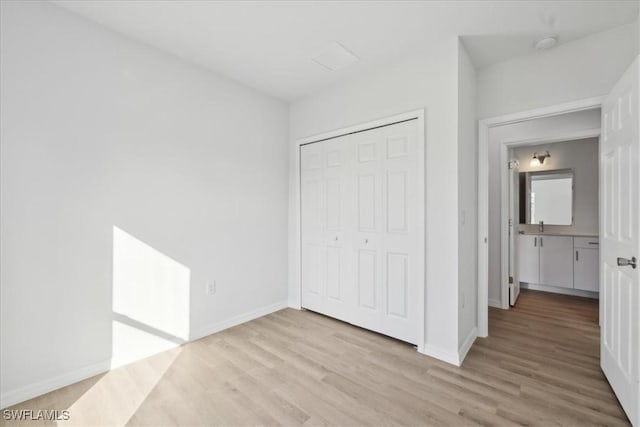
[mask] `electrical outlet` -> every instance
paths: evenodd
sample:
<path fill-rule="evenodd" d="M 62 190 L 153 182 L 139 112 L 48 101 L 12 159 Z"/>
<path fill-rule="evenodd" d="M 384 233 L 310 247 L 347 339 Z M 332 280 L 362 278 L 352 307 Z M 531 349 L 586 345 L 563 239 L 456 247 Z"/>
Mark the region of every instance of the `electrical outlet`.
<path fill-rule="evenodd" d="M 212 295 L 216 293 L 216 282 L 214 281 L 208 281 L 206 284 L 206 286 L 205 291 L 207 295 Z"/>

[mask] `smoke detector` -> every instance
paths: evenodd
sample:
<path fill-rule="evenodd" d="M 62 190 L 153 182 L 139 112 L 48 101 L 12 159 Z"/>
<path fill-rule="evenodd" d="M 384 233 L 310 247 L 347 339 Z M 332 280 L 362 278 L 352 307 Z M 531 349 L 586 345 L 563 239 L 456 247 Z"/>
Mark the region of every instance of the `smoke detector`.
<path fill-rule="evenodd" d="M 545 50 L 548 50 L 552 48 L 557 44 L 558 40 L 558 36 L 554 35 L 550 35 L 538 40 L 535 44 L 536 51 L 537 50 L 541 51 Z"/>

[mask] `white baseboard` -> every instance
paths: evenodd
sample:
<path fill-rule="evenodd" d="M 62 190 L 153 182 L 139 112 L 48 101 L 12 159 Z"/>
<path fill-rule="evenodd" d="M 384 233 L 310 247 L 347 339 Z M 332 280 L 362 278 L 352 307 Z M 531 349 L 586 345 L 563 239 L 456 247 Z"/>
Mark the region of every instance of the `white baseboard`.
<path fill-rule="evenodd" d="M 302 310 L 301 304 L 297 301 L 291 301 L 291 299 L 288 303 L 288 307 L 294 309 L 298 310 Z"/>
<path fill-rule="evenodd" d="M 110 370 L 111 360 L 105 360 L 100 362 L 48 379 L 13 390 L 0 395 L 0 409 L 8 407 L 44 394 L 69 385 L 108 371 Z"/>
<path fill-rule="evenodd" d="M 238 325 L 275 312 L 288 307 L 288 301 L 282 301 L 257 309 L 253 311 L 235 316 L 229 319 L 208 325 L 195 331 L 190 334 L 190 342 L 204 337 Z"/>
<path fill-rule="evenodd" d="M 422 352 L 421 353 L 426 355 L 456 366 L 460 366 L 459 355 L 454 352 L 450 352 L 440 348 L 427 344 L 425 344 Z"/>
<path fill-rule="evenodd" d="M 470 332 L 461 345 L 458 351 L 459 355 L 459 359 L 460 365 L 462 364 L 478 335 L 478 329 L 474 326 Z"/>
<path fill-rule="evenodd" d="M 493 299 L 489 299 L 488 302 L 489 307 L 502 308 L 502 304 L 500 300 Z"/>
<path fill-rule="evenodd" d="M 460 346 L 457 353 L 447 351 L 443 349 L 427 344 L 425 344 L 423 349 L 418 348 L 418 352 L 456 366 L 461 366 L 464 359 L 475 341 L 477 337 L 477 326 L 473 328 Z"/>
<path fill-rule="evenodd" d="M 599 294 L 600 293 L 570 288 L 565 288 L 542 285 L 537 284 L 525 283 L 521 283 L 521 288 L 526 289 L 548 292 L 560 294 L 590 298 L 595 299 L 599 299 Z"/>
<path fill-rule="evenodd" d="M 14 390 L 4 393 L 0 397 L 0 409 L 5 408 L 80 381 L 111 370 L 111 360 L 106 360 L 92 365 L 81 368 L 74 371 Z M 250 312 L 235 316 L 229 319 L 209 325 L 191 334 L 190 342 L 223 330 L 255 319 L 288 307 L 288 301 L 282 301 Z"/>

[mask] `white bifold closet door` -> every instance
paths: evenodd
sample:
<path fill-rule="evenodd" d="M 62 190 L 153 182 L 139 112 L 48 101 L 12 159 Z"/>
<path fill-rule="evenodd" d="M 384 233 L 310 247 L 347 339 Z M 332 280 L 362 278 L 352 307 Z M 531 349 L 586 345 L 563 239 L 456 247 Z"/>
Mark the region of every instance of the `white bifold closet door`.
<path fill-rule="evenodd" d="M 403 122 L 301 146 L 301 209 L 302 307 L 309 309 L 415 344 L 418 340 L 418 317 L 419 271 L 424 262 L 417 258 L 419 240 L 417 199 L 417 120 Z"/>

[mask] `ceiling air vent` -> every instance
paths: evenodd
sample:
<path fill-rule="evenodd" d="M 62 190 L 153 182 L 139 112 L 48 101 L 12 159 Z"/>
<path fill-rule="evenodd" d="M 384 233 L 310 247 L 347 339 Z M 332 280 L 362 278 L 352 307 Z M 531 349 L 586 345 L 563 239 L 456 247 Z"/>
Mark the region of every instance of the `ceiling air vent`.
<path fill-rule="evenodd" d="M 335 71 L 345 67 L 359 60 L 359 58 L 340 44 L 336 42 L 334 42 L 325 48 L 317 55 L 312 58 L 313 61 L 329 71 Z"/>

